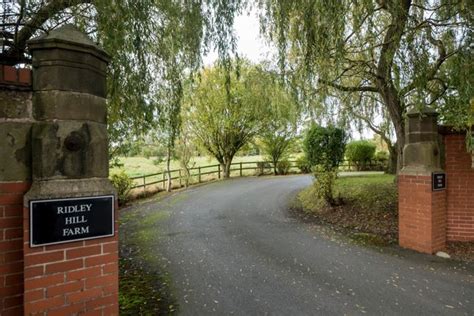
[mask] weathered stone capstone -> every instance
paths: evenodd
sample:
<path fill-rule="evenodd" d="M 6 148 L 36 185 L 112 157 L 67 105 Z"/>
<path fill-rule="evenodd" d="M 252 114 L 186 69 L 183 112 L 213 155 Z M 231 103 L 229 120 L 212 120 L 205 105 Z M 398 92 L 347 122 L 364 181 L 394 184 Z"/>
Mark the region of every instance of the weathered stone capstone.
<path fill-rule="evenodd" d="M 108 178 L 108 166 L 106 116 L 106 71 L 109 58 L 107 54 L 83 34 L 72 26 L 66 25 L 45 35 L 30 41 L 29 48 L 33 57 L 33 116 L 39 122 L 33 127 L 32 136 L 32 145 L 35 156 L 33 163 L 33 178 L 38 180 L 61 179 L 76 179 L 96 177 L 101 178 Z"/>
<path fill-rule="evenodd" d="M 58 29 L 51 31 L 49 34 L 39 37 L 28 42 L 29 51 L 35 51 L 32 63 L 35 70 L 33 73 L 33 89 L 36 91 L 48 91 L 52 90 L 61 91 L 71 91 L 93 95 L 100 97 L 106 97 L 106 72 L 109 56 L 86 36 L 71 25 L 66 25 Z M 80 111 L 79 107 L 76 111 Z"/>
<path fill-rule="evenodd" d="M 438 115 L 435 111 L 429 108 L 425 108 L 420 111 L 419 109 L 413 109 L 407 113 L 408 119 L 406 133 L 406 144 L 403 153 L 403 168 L 401 172 L 405 173 L 423 175 L 421 174 L 429 175 L 434 171 L 441 171 L 441 150 L 439 145 L 437 119 Z"/>

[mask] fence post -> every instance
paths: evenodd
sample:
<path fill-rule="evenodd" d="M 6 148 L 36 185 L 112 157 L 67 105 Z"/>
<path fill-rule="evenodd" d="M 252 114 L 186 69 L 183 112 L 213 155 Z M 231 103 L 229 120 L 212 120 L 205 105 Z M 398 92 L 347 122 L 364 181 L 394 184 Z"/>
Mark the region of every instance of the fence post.
<path fill-rule="evenodd" d="M 143 178 L 143 187 L 144 189 L 143 190 L 145 194 L 146 191 L 146 175 L 144 175 Z"/>
<path fill-rule="evenodd" d="M 243 174 L 242 173 L 242 162 L 240 162 L 240 176 L 241 178 Z"/>
<path fill-rule="evenodd" d="M 218 179 L 222 178 L 221 177 L 221 168 L 219 163 L 218 165 Z"/>
<path fill-rule="evenodd" d="M 181 189 L 182 185 L 182 182 L 181 175 L 182 177 L 181 173 L 181 169 L 178 170 L 179 174 L 178 176 L 179 178 L 179 186 Z"/>
<path fill-rule="evenodd" d="M 163 172 L 162 175 L 162 186 L 163 190 L 167 189 L 165 187 L 165 172 Z"/>
<path fill-rule="evenodd" d="M 199 165 L 198 170 L 198 183 L 201 183 L 201 168 Z"/>

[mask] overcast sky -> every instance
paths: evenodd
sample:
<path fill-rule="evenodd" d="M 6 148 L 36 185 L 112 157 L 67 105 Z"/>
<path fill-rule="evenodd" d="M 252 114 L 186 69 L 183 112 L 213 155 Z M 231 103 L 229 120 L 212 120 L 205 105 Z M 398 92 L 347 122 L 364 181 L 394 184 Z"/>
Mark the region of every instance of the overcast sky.
<path fill-rule="evenodd" d="M 266 41 L 260 36 L 259 23 L 258 16 L 254 10 L 249 14 L 245 13 L 236 17 L 234 26 L 236 35 L 238 40 L 237 43 L 237 51 L 240 57 L 245 57 L 255 63 L 265 60 L 270 60 L 272 55 L 275 51 L 275 49 L 272 50 Z M 208 55 L 204 56 L 203 61 L 205 65 L 209 65 L 217 60 L 217 52 L 212 50 Z"/>

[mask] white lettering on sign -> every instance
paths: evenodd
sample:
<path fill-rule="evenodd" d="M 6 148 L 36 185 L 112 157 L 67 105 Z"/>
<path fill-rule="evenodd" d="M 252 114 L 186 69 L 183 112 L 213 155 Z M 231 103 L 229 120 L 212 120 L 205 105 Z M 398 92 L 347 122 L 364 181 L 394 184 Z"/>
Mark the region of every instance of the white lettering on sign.
<path fill-rule="evenodd" d="M 57 214 L 67 214 L 80 212 L 84 212 L 91 211 L 92 204 L 83 204 L 79 205 L 61 206 L 57 207 Z"/>
<path fill-rule="evenodd" d="M 87 220 L 83 214 L 82 216 L 78 216 L 66 217 L 65 220 L 65 225 L 76 224 L 88 223 L 87 222 Z"/>
<path fill-rule="evenodd" d="M 89 226 L 84 226 L 86 227 L 82 227 L 68 228 L 63 229 L 63 237 L 66 236 L 72 236 L 85 234 L 89 233 Z"/>
<path fill-rule="evenodd" d="M 60 214 L 70 215 L 71 214 L 85 212 L 90 212 L 92 208 L 92 204 L 80 204 L 78 205 L 60 206 L 56 208 L 58 216 Z M 89 226 L 80 226 L 82 227 L 64 228 L 62 231 L 62 237 L 68 236 L 72 236 L 85 234 L 89 234 Z M 76 216 L 68 216 L 64 217 L 64 224 L 67 225 L 84 224 L 88 222 L 85 215 L 80 215 Z"/>

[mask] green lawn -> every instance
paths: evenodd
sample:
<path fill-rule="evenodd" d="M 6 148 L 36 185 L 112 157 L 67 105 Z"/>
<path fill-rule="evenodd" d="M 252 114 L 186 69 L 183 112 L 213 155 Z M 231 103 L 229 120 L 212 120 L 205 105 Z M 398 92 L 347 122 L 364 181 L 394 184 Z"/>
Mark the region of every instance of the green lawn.
<path fill-rule="evenodd" d="M 388 174 L 369 174 L 365 175 L 357 176 L 339 177 L 336 181 L 336 191 L 347 191 L 349 188 L 352 192 L 355 189 L 375 185 L 393 185 L 395 176 Z"/>
<path fill-rule="evenodd" d="M 397 190 L 396 185 L 394 182 L 394 175 L 384 174 L 379 174 L 377 175 L 369 175 L 349 177 L 341 177 L 336 180 L 335 191 L 335 196 L 341 196 L 346 201 L 350 201 L 358 207 L 365 208 L 370 211 L 383 213 L 388 211 L 392 212 L 396 212 L 397 206 Z"/>

